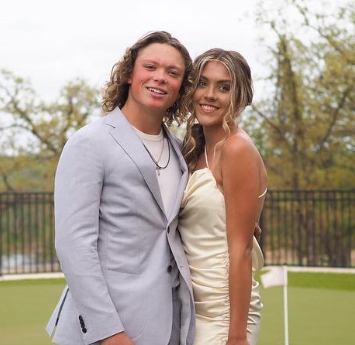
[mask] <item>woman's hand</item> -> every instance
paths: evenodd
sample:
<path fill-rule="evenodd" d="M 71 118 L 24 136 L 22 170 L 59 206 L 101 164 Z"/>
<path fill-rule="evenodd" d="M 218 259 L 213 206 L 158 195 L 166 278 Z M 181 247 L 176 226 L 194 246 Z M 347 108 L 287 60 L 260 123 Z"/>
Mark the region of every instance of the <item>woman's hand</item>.
<path fill-rule="evenodd" d="M 250 345 L 250 344 L 247 339 L 228 339 L 227 343 L 225 344 L 228 345 Z"/>
<path fill-rule="evenodd" d="M 255 226 L 254 235 L 258 242 L 260 242 L 262 231 L 262 230 L 257 222 L 256 224 L 255 222 Z"/>

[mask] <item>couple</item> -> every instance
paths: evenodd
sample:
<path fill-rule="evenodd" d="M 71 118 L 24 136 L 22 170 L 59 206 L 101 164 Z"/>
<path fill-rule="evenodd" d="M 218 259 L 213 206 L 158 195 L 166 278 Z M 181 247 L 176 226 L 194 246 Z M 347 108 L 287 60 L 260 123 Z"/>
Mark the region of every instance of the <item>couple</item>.
<path fill-rule="evenodd" d="M 58 164 L 55 186 L 55 217 L 57 254 L 68 284 L 47 326 L 48 334 L 54 334 L 53 342 L 62 345 L 100 344 L 105 345 L 255 345 L 258 336 L 261 304 L 257 284 L 253 277 L 254 271 L 262 266 L 263 258 L 253 232 L 261 211 L 266 187 L 266 174 L 262 159 L 247 134 L 237 127 L 235 120 L 252 100 L 252 84 L 249 66 L 239 53 L 213 49 L 199 56 L 192 65 L 188 50 L 167 32 L 152 32 L 143 37 L 129 49 L 113 69 L 103 97 L 103 108 L 109 114 L 78 131 L 66 144 Z M 189 113 L 187 132 L 183 146 L 162 123 L 183 122 Z"/>

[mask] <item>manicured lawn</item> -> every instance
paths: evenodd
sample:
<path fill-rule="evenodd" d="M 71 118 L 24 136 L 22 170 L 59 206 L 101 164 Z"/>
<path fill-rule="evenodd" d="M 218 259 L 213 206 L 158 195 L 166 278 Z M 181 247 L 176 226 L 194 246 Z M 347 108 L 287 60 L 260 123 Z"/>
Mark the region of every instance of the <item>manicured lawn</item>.
<path fill-rule="evenodd" d="M 64 279 L 55 279 L 51 280 L 33 280 L 5 282 L 0 282 L 0 344 L 7 345 L 39 345 L 52 344 L 44 329 L 47 321 L 65 284 Z"/>
<path fill-rule="evenodd" d="M 354 318 L 355 292 L 347 291 L 324 290 L 307 288 L 296 288 L 291 287 L 288 292 L 289 302 L 289 339 L 290 345 L 325 345 L 352 344 L 354 341 L 354 336 L 352 330 L 354 327 Z M 274 287 L 263 291 L 264 303 L 263 319 L 261 335 L 259 345 L 283 345 L 284 334 L 283 321 L 283 297 L 282 289 Z"/>
<path fill-rule="evenodd" d="M 354 326 L 355 290 L 355 275 L 346 274 L 306 273 L 289 273 L 289 287 L 288 291 L 289 303 L 289 327 L 290 345 L 325 345 L 352 344 L 354 340 L 353 332 Z M 64 280 L 51 280 L 22 281 L 10 282 L 0 282 L 0 343 L 6 345 L 47 345 L 52 344 L 44 330 L 45 325 L 59 297 L 64 285 Z M 283 293 L 281 287 L 274 287 L 261 290 L 264 305 L 261 337 L 258 345 L 283 345 Z"/>

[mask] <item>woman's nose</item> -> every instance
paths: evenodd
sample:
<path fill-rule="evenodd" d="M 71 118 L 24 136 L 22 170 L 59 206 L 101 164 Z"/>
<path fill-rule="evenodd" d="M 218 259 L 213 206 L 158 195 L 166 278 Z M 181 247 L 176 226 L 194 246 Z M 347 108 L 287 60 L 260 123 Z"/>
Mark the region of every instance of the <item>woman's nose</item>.
<path fill-rule="evenodd" d="M 207 87 L 205 91 L 206 91 L 205 94 L 205 98 L 211 100 L 215 100 L 216 98 L 215 89 L 211 86 L 212 87 Z"/>

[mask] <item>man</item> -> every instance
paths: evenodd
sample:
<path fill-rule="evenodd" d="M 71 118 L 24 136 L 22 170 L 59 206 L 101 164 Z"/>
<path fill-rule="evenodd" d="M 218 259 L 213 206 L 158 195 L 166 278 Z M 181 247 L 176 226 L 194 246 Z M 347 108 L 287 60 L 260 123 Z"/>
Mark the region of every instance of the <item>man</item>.
<path fill-rule="evenodd" d="M 115 65 L 103 96 L 103 109 L 109 112 L 105 117 L 86 126 L 77 132 L 67 143 L 60 158 L 56 175 L 55 193 L 56 251 L 68 284 L 47 326 L 47 332 L 51 335 L 56 327 L 53 342 L 63 345 L 97 344 L 106 345 L 187 345 L 192 343 L 195 322 L 192 292 L 188 267 L 179 236 L 176 230 L 178 211 L 187 179 L 187 169 L 180 152 L 180 142 L 173 137 L 162 123 L 181 122 L 186 114 L 184 97 L 191 60 L 186 48 L 167 32 L 154 32 L 145 36 L 127 50 L 122 60 Z"/>

